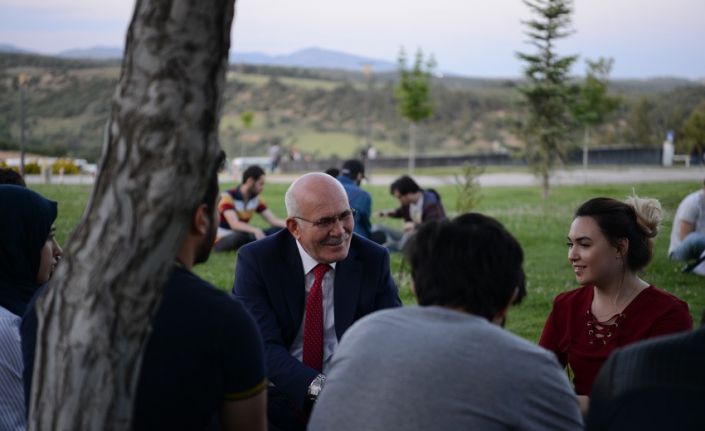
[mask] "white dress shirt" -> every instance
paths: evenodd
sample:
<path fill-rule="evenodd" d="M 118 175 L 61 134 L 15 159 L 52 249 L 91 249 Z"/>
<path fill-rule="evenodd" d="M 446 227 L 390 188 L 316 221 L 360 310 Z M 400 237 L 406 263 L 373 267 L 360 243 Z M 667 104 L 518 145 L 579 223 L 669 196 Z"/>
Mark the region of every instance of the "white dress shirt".
<path fill-rule="evenodd" d="M 334 308 L 334 289 L 335 269 L 336 263 L 332 263 L 329 270 L 325 274 L 322 282 L 323 304 L 324 329 L 323 352 L 323 374 L 327 373 L 330 360 L 337 345 L 338 341 L 335 329 Z M 296 241 L 297 246 L 301 257 L 305 276 L 305 297 L 307 298 L 315 280 L 315 277 L 312 270 L 319 263 L 310 256 L 304 249 L 298 241 Z M 290 349 L 290 354 L 298 360 L 303 362 L 303 336 L 306 313 L 304 308 L 304 314 L 299 329 Z"/>
<path fill-rule="evenodd" d="M 417 202 L 410 203 L 409 208 L 409 215 L 414 224 L 418 225 L 422 223 L 423 217 L 423 203 L 424 205 L 423 192 Z"/>

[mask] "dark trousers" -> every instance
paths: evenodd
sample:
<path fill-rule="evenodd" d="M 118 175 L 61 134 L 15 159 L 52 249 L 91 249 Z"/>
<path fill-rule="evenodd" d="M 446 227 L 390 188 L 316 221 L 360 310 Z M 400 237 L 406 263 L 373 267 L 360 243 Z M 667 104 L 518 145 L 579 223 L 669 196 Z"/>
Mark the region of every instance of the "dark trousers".
<path fill-rule="evenodd" d="M 222 238 L 215 243 L 213 248 L 215 252 L 233 251 L 238 249 L 248 243 L 255 241 L 255 236 L 250 233 L 242 231 L 232 231 L 232 233 Z M 278 227 L 271 227 L 264 230 L 265 235 L 271 235 L 282 229 Z"/>
<path fill-rule="evenodd" d="M 268 391 L 268 404 L 267 408 L 268 426 L 268 431 L 305 431 L 308 420 L 308 415 L 298 410 L 292 401 L 283 393 L 273 386 L 269 386 Z"/>

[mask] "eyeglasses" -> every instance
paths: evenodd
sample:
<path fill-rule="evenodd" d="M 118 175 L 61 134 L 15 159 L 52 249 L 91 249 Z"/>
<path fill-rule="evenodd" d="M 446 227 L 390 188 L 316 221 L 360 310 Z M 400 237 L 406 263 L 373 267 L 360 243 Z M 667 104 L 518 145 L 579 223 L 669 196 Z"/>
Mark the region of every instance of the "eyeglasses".
<path fill-rule="evenodd" d="M 345 223 L 355 216 L 357 210 L 353 209 L 348 209 L 336 216 L 324 217 L 314 221 L 306 219 L 302 217 L 294 216 L 292 218 L 298 219 L 312 224 L 314 227 L 322 229 L 330 229 L 335 223 L 339 221 Z"/>

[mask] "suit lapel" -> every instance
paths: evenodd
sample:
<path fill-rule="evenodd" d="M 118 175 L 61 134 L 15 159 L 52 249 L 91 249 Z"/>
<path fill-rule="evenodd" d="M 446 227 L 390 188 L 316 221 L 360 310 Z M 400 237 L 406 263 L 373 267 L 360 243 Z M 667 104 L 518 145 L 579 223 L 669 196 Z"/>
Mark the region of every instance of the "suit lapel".
<path fill-rule="evenodd" d="M 351 245 L 347 258 L 342 261 L 337 263 L 334 284 L 334 306 L 336 334 L 339 340 L 342 335 L 353 323 L 358 300 L 362 274 L 362 264 L 357 258 L 357 254 Z"/>
<path fill-rule="evenodd" d="M 294 238 L 288 233 L 285 255 L 285 267 L 283 272 L 278 275 L 282 280 L 284 286 L 285 298 L 294 326 L 294 334 L 295 334 L 303 320 L 305 297 L 305 275 L 303 272 L 303 266 L 299 252 Z"/>

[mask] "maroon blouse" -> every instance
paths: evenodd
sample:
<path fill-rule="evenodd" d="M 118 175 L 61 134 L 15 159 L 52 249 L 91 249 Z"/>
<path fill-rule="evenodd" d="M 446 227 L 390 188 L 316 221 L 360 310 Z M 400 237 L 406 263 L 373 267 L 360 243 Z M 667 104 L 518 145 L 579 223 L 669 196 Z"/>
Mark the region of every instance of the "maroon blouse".
<path fill-rule="evenodd" d="M 543 347 L 554 352 L 563 366 L 567 366 L 572 373 L 575 390 L 578 395 L 590 395 L 593 381 L 601 366 L 613 350 L 634 342 L 653 337 L 692 329 L 692 322 L 687 303 L 667 292 L 652 286 L 642 290 L 620 314 L 614 316 L 606 322 L 600 322 L 591 314 L 591 305 L 594 294 L 594 286 L 584 287 L 560 294 L 555 298 L 552 310 L 547 319 L 539 343 Z"/>

